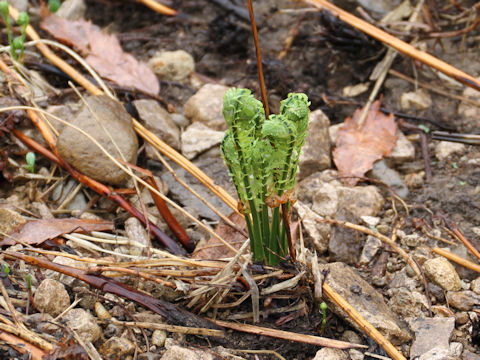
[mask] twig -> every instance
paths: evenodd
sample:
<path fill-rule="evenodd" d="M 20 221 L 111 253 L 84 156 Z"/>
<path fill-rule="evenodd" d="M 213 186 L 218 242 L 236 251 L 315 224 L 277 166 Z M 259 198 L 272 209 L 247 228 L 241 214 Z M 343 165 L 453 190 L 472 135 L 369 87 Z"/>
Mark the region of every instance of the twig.
<path fill-rule="evenodd" d="M 36 346 L 14 335 L 12 335 L 6 332 L 0 331 L 0 340 L 5 342 L 11 346 L 16 350 L 23 354 L 28 352 L 31 356 L 31 360 L 42 360 L 46 354 L 43 350 Z"/>
<path fill-rule="evenodd" d="M 478 273 L 480 273 L 480 265 L 474 263 L 463 258 L 448 251 L 436 247 L 432 249 L 432 253 L 433 252 L 442 256 L 450 260 L 455 262 L 460 265 L 474 271 Z"/>
<path fill-rule="evenodd" d="M 387 45 L 392 47 L 406 55 L 414 58 L 427 65 L 464 84 L 477 90 L 480 90 L 480 82 L 473 77 L 445 62 L 440 60 L 433 56 L 412 46 L 363 20 L 362 20 L 350 13 L 341 9 L 325 0 L 303 0 L 308 3 L 319 9 L 328 9 L 341 20 L 371 36 Z"/>
<path fill-rule="evenodd" d="M 166 6 L 154 0 L 137 0 L 153 10 L 159 13 L 170 16 L 173 16 L 177 14 L 177 11 Z"/>
<path fill-rule="evenodd" d="M 250 333 L 262 336 L 266 336 L 304 343 L 327 347 L 340 349 L 361 348 L 367 348 L 367 346 L 340 341 L 311 335 L 295 333 L 286 331 L 262 327 L 246 324 L 236 323 L 218 320 L 210 320 L 220 326 L 242 332 Z"/>

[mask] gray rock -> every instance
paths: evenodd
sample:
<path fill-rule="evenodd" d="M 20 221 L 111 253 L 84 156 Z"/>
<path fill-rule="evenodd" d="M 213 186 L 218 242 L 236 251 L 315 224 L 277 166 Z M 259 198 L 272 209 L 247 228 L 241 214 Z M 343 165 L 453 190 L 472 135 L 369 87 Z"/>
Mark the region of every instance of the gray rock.
<path fill-rule="evenodd" d="M 188 159 L 192 159 L 201 153 L 211 148 L 220 144 L 224 136 L 224 131 L 217 131 L 210 128 L 199 122 L 195 122 L 186 128 L 184 132 L 182 132 L 181 139 L 181 144 L 182 154 Z"/>
<path fill-rule="evenodd" d="M 15 211 L 5 208 L 0 208 L 0 231 L 4 234 L 9 234 L 19 229 L 23 225 L 28 221 L 21 215 Z"/>
<path fill-rule="evenodd" d="M 301 202 L 297 201 L 294 206 L 298 214 L 300 219 L 302 219 L 303 228 L 307 235 L 305 239 L 307 246 L 310 241 L 314 245 L 316 250 L 321 254 L 325 253 L 328 248 L 328 243 L 330 235 L 331 229 L 331 225 L 319 222 L 315 220 L 318 216 L 307 206 Z"/>
<path fill-rule="evenodd" d="M 311 111 L 308 129 L 308 133 L 302 154 L 300 157 L 299 164 L 300 171 L 298 175 L 299 180 L 304 178 L 318 171 L 330 168 L 331 164 L 330 149 L 330 139 L 328 130 L 330 122 L 327 116 L 320 110 Z"/>
<path fill-rule="evenodd" d="M 144 123 L 146 128 L 152 132 L 165 142 L 176 150 L 180 149 L 180 133 L 179 129 L 172 119 L 169 113 L 155 100 L 143 99 L 133 101 L 140 118 Z"/>
<path fill-rule="evenodd" d="M 472 291 L 468 290 L 459 291 L 458 292 L 452 291 L 448 291 L 446 297 L 447 303 L 451 306 L 459 310 L 466 311 L 472 310 L 473 306 L 480 304 L 480 296 Z"/>
<path fill-rule="evenodd" d="M 318 351 L 313 359 L 314 360 L 348 360 L 349 357 L 345 351 L 339 349 L 327 348 L 325 347 Z"/>
<path fill-rule="evenodd" d="M 105 96 L 90 96 L 85 99 L 95 115 L 94 117 L 88 107 L 84 105 L 71 123 L 88 133 L 100 143 L 113 157 L 120 158 L 117 149 L 104 129 L 106 128 L 128 162 L 135 163 L 138 146 L 137 136 L 132 126 L 130 115 L 126 112 L 121 104 Z M 126 178 L 126 174 L 121 170 L 98 148 L 86 137 L 67 125 L 60 133 L 57 143 L 57 148 L 61 156 L 75 168 L 86 175 L 96 180 L 120 186 Z"/>
<path fill-rule="evenodd" d="M 411 247 L 415 247 L 419 246 L 419 244 L 426 242 L 426 239 L 422 237 L 416 233 L 408 234 L 406 234 L 402 231 L 398 231 L 398 236 L 400 239 L 401 244 L 407 246 Z"/>
<path fill-rule="evenodd" d="M 145 246 L 145 248 L 134 246 L 130 247 L 130 254 L 139 256 L 143 254 L 144 250 L 148 247 L 150 243 L 146 229 L 138 219 L 134 217 L 129 217 L 125 222 L 125 230 L 128 238 Z"/>
<path fill-rule="evenodd" d="M 297 189 L 298 187 L 297 195 L 297 199 L 307 204 L 312 204 L 314 195 L 318 189 L 317 188 L 325 183 L 329 183 L 335 186 L 341 186 L 340 182 L 337 180 L 338 174 L 336 170 L 327 170 L 315 173 L 304 179 L 298 182 Z"/>
<path fill-rule="evenodd" d="M 419 317 L 422 313 L 419 306 L 418 307 L 417 302 L 411 291 L 406 288 L 399 288 L 395 293 L 389 300 L 388 305 L 392 311 L 393 311 L 398 315 L 403 318 Z"/>
<path fill-rule="evenodd" d="M 76 331 L 83 341 L 88 342 L 94 342 L 99 339 L 102 333 L 101 329 L 97 323 L 95 318 L 87 311 L 83 309 L 77 308 L 69 310 L 65 315 L 64 318 L 66 320 L 67 324 L 72 330 Z"/>
<path fill-rule="evenodd" d="M 27 11 L 28 7 L 28 0 L 8 0 L 9 4 L 13 7 L 15 8 L 19 11 Z"/>
<path fill-rule="evenodd" d="M 455 360 L 457 359 L 452 359 L 449 355 L 449 350 L 447 350 L 443 348 L 438 348 L 436 347 L 423 354 L 415 359 L 422 360 Z"/>
<path fill-rule="evenodd" d="M 157 76 L 162 79 L 176 81 L 181 81 L 188 77 L 195 69 L 195 63 L 192 55 L 183 50 L 178 50 L 174 51 L 165 51 L 159 52 L 147 62 Z"/>
<path fill-rule="evenodd" d="M 395 146 L 390 154 L 386 159 L 388 163 L 392 163 L 396 165 L 402 164 L 406 162 L 413 161 L 415 158 L 415 147 L 406 137 L 401 130 L 397 130 L 397 141 Z"/>
<path fill-rule="evenodd" d="M 463 356 L 462 359 L 465 360 L 480 360 L 480 355 L 473 353 L 472 352 L 468 350 L 464 350 L 462 356 Z"/>
<path fill-rule="evenodd" d="M 383 182 L 393 188 L 398 195 L 402 198 L 407 198 L 409 191 L 407 187 L 400 176 L 398 172 L 388 167 L 384 160 L 380 160 L 375 162 L 372 169 L 369 174 L 370 177 L 377 179 Z"/>
<path fill-rule="evenodd" d="M 363 245 L 364 237 L 360 234 L 357 231 L 340 226 L 334 226 L 331 231 L 330 240 L 328 244 L 328 250 L 331 261 L 338 261 L 346 263 L 350 265 L 356 265 L 359 260 L 359 258 Z M 345 221 L 353 223 L 358 223 L 356 217 L 351 214 L 347 211 L 343 210 L 336 214 L 336 220 Z"/>
<path fill-rule="evenodd" d="M 438 257 L 436 258 L 428 260 L 423 264 L 426 276 L 433 282 L 444 289 L 450 291 L 457 291 L 461 289 L 461 282 L 459 277 L 452 264 L 446 259 L 442 257 Z"/>
<path fill-rule="evenodd" d="M 70 197 L 72 192 L 77 188 L 78 182 L 73 179 L 69 179 L 66 183 L 64 182 L 59 183 L 53 190 L 50 195 L 50 199 L 55 202 L 58 206 L 63 203 L 66 199 Z M 79 190 L 74 196 L 64 207 L 65 209 L 70 210 L 84 210 L 86 207 L 88 202 L 84 194 Z"/>
<path fill-rule="evenodd" d="M 70 306 L 70 299 L 68 294 L 63 284 L 55 280 L 51 279 L 44 279 L 40 284 L 36 290 L 34 296 L 34 300 L 35 306 L 39 311 L 50 314 L 54 317 L 58 316 L 60 314 Z"/>
<path fill-rule="evenodd" d="M 410 349 L 410 358 L 421 356 L 435 349 L 437 353 L 443 353 L 443 349 L 447 356 L 449 352 L 449 342 L 453 332 L 455 323 L 454 317 L 436 317 L 434 318 L 422 318 L 412 319 L 409 323 L 411 330 L 415 332 L 415 339 Z M 425 359 L 431 359 L 426 357 L 425 357 Z"/>
<path fill-rule="evenodd" d="M 382 241 L 377 238 L 370 235 L 369 235 L 366 240 L 360 256 L 359 263 L 364 265 L 369 264 L 378 252 L 382 247 Z"/>
<path fill-rule="evenodd" d="M 222 85 L 210 84 L 206 84 L 184 104 L 184 115 L 193 122 L 200 122 L 209 127 L 215 130 L 224 130 L 228 127 L 223 117 L 222 111 L 223 105 L 223 96 L 229 88 Z"/>
<path fill-rule="evenodd" d="M 356 0 L 357 3 L 371 14 L 374 18 L 378 20 L 385 16 L 389 12 L 393 10 L 394 8 L 400 4 L 400 0 Z"/>
<path fill-rule="evenodd" d="M 313 197 L 313 203 L 312 210 L 318 214 L 325 217 L 333 217 L 337 212 L 339 205 L 339 195 L 338 186 L 334 186 L 334 184 L 327 182 L 318 184 L 315 193 Z"/>
<path fill-rule="evenodd" d="M 190 123 L 190 122 L 183 114 L 173 113 L 171 114 L 170 115 L 172 120 L 179 128 L 183 128 L 189 125 Z"/>
<path fill-rule="evenodd" d="M 79 20 L 85 18 L 86 5 L 84 0 L 65 0 L 62 4 L 58 10 L 55 15 L 59 16 L 71 21 Z"/>
<path fill-rule="evenodd" d="M 448 160 L 451 156 L 455 154 L 458 155 L 462 155 L 465 153 L 466 149 L 466 145 L 460 143 L 456 143 L 447 141 L 439 141 L 435 147 L 435 156 L 441 161 Z"/>
<path fill-rule="evenodd" d="M 135 350 L 135 344 L 131 341 L 123 337 L 112 337 L 102 344 L 102 345 L 99 349 L 99 351 L 105 358 L 113 360 L 120 360 L 124 357 L 128 355 L 133 354 Z"/>
<path fill-rule="evenodd" d="M 342 186 L 338 188 L 340 202 L 339 208 L 343 208 L 347 210 L 357 217 L 365 216 L 376 216 L 382 208 L 384 203 L 384 199 L 377 188 L 371 185 L 369 186 L 362 186 L 350 187 Z"/>
<path fill-rule="evenodd" d="M 397 345 L 407 342 L 411 338 L 408 332 L 402 328 L 397 319 L 393 317 L 391 312 L 385 303 L 383 297 L 370 285 L 345 264 L 337 262 L 328 264 L 319 264 L 320 271 L 330 269 L 330 272 L 326 279 L 327 284 L 329 285 L 344 298 L 368 321 L 388 339 L 394 344 Z M 333 304 L 329 304 L 330 309 L 350 323 L 361 332 L 362 331 L 343 311 Z"/>
<path fill-rule="evenodd" d="M 161 358 L 161 360 L 180 360 L 178 359 L 187 360 L 212 360 L 214 359 L 213 355 L 208 352 L 197 350 L 193 350 L 175 345 L 172 346 L 166 351 Z"/>
<path fill-rule="evenodd" d="M 463 349 L 463 344 L 459 342 L 451 342 L 449 346 L 449 354 L 452 356 L 459 357 L 462 355 Z"/>

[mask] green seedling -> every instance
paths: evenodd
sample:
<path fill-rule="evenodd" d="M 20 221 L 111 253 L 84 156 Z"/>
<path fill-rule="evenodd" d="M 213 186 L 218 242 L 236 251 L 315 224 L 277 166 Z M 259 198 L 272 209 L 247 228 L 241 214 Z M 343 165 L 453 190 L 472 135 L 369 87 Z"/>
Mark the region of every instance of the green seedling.
<path fill-rule="evenodd" d="M 26 168 L 29 172 L 34 173 L 34 169 L 35 165 L 36 157 L 34 152 L 28 152 L 26 155 L 26 161 L 25 170 Z"/>
<path fill-rule="evenodd" d="M 60 0 L 49 0 L 48 3 L 48 7 L 50 11 L 50 12 L 54 13 L 57 12 L 61 5 L 61 4 Z"/>
<path fill-rule="evenodd" d="M 11 271 L 10 270 L 10 266 L 9 268 L 8 264 L 4 263 L 2 265 L 2 270 L 7 276 L 9 275 Z"/>
<path fill-rule="evenodd" d="M 417 128 L 419 128 L 425 132 L 427 135 L 430 131 L 430 128 L 422 124 L 421 124 L 417 126 L 419 127 Z"/>
<path fill-rule="evenodd" d="M 0 12 L 3 19 L 6 25 L 11 55 L 15 60 L 18 60 L 17 50 L 21 51 L 20 52 L 20 59 L 23 59 L 24 49 L 24 45 L 26 34 L 26 29 L 29 23 L 29 15 L 25 12 L 20 12 L 17 19 L 17 24 L 20 26 L 21 34 L 20 36 L 13 39 L 12 34 L 11 23 L 9 13 L 9 6 L 7 0 L 2 0 L 4 1 L 0 1 Z"/>
<path fill-rule="evenodd" d="M 0 0 L 0 9 L 1 15 L 5 23 L 7 30 L 9 46 L 10 45 L 12 44 L 12 35 L 11 24 L 9 14 L 9 5 L 7 1 L 6 0 L 2 0 L 1 2 Z"/>
<path fill-rule="evenodd" d="M 454 162 L 451 164 L 453 169 L 458 169 L 458 165 L 457 162 Z"/>
<path fill-rule="evenodd" d="M 31 274 L 27 274 L 26 276 L 27 290 L 30 291 L 32 287 L 32 278 Z"/>
<path fill-rule="evenodd" d="M 221 146 L 221 152 L 239 196 L 239 204 L 246 220 L 254 260 L 276 265 L 287 254 L 288 246 L 284 220 L 280 213 L 280 205 L 288 212 L 291 208 L 301 149 L 305 142 L 309 117 L 309 101 L 305 94 L 290 93 L 281 103 L 280 114 L 272 115 L 267 119 L 261 102 L 254 98 L 249 89 L 231 88 L 224 96 L 223 114 L 229 128 L 225 133 Z"/>
<path fill-rule="evenodd" d="M 320 305 L 320 309 L 322 312 L 322 319 L 320 331 L 322 335 L 323 334 L 325 330 L 326 324 L 326 316 L 327 304 L 324 302 L 323 301 Z"/>

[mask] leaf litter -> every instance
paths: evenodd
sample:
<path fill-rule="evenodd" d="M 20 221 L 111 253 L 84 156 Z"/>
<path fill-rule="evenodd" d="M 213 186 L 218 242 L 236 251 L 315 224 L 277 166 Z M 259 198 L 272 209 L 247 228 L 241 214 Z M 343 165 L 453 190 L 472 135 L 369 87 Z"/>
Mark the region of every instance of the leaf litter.
<path fill-rule="evenodd" d="M 367 171 L 371 170 L 375 162 L 389 155 L 396 144 L 397 138 L 397 127 L 393 114 L 387 115 L 380 111 L 381 100 L 378 100 L 373 103 L 368 111 L 364 122 L 359 127 L 359 121 L 365 108 L 355 110 L 353 117 L 347 117 L 344 122 L 343 126 L 339 129 L 335 148 L 333 152 L 333 159 L 341 177 L 345 183 L 354 186 Z"/>

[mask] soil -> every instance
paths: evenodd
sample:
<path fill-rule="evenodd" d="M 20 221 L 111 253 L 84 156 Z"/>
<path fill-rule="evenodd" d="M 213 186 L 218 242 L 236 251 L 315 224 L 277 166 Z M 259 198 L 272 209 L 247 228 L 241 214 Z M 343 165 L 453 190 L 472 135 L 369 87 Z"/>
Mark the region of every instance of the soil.
<path fill-rule="evenodd" d="M 280 101 L 290 92 L 304 92 L 308 94 L 312 109 L 322 109 L 333 124 L 341 122 L 368 99 L 369 91 L 353 99 L 344 98 L 342 94 L 344 87 L 368 81 L 368 77 L 385 52 L 385 47 L 327 13 L 297 11 L 305 6 L 300 2 L 284 0 L 264 0 L 255 4 L 269 102 L 273 112 L 277 112 Z M 120 38 L 124 50 L 147 62 L 157 51 L 183 49 L 194 57 L 196 74 L 209 81 L 230 86 L 250 88 L 259 96 L 254 47 L 249 22 L 219 5 L 222 1 L 205 0 L 165 1 L 181 13 L 175 17 L 167 17 L 155 13 L 139 3 L 127 1 L 97 1 L 87 0 L 86 18 Z M 433 177 L 431 181 L 411 190 L 405 202 L 412 209 L 402 228 L 407 234 L 415 231 L 415 219 L 422 219 L 433 226 L 439 221 L 438 213 L 455 223 L 476 248 L 480 249 L 480 236 L 471 229 L 480 225 L 480 154 L 478 146 L 468 145 L 465 153 L 460 156 L 454 155 L 446 161 L 437 161 L 434 156 L 435 141 L 429 139 Z M 410 124 L 429 126 L 433 131 L 441 128 L 421 119 L 426 118 L 455 128 L 457 132 L 480 133 L 480 118 L 473 121 L 460 117 L 457 112 L 460 101 L 431 92 L 432 106 L 423 110 L 401 110 L 400 98 L 403 93 L 415 89 L 411 84 L 390 74 L 382 90 L 384 108 L 398 112 L 408 112 Z M 192 336 L 177 338 L 186 347 L 207 349 L 218 344 L 228 348 L 252 350 L 274 350 L 286 359 L 312 359 L 319 347 L 230 331 L 227 338 L 221 341 Z M 462 36 L 427 41 L 426 45 L 431 53 L 474 76 L 480 75 L 480 49 L 478 42 L 479 30 L 473 30 Z M 310 312 L 278 327 L 274 322 L 281 316 L 264 318 L 258 325 L 303 333 L 318 334 L 321 318 L 312 299 L 312 292 L 308 290 L 292 295 L 292 299 L 276 305 L 291 305 L 301 299 L 306 301 Z M 461 94 L 463 89 L 453 88 L 426 66 L 420 64 L 405 56 L 398 56 L 392 68 L 404 74 L 454 94 Z M 186 100 L 196 92 L 197 88 L 188 82 L 161 81 L 160 97 L 180 113 Z M 452 1 L 425 2 L 442 31 L 460 30 L 463 25 L 451 25 L 444 15 L 456 16 L 462 12 L 451 5 Z M 10 184 L 6 171 L 1 186 L 1 197 L 6 199 L 36 186 L 27 182 Z M 329 314 L 328 326 L 324 335 L 338 340 L 347 329 L 352 329 L 342 318 Z M 423 170 L 423 162 L 420 143 L 415 141 L 417 159 L 410 163 L 396 169 L 403 174 Z M 285 39 L 293 27 L 299 30 L 285 57 L 279 61 L 278 56 L 285 45 Z M 10 346 L 1 345 L 0 358 L 22 358 Z M 369 351 L 381 355 L 387 355 L 365 335 L 360 334 L 365 343 L 371 345 Z M 48 74 L 43 75 L 57 88 L 68 88 L 62 80 Z M 476 273 L 457 267 L 462 279 L 469 281 L 477 277 Z M 237 354 L 246 358 L 273 359 L 273 355 L 257 355 Z M 250 311 L 248 301 L 235 311 L 244 312 Z M 361 271 L 365 279 L 369 280 L 371 270 L 367 267 Z M 478 350 L 478 345 L 471 341 L 466 346 L 472 351 Z M 475 1 L 464 1 L 461 5 L 468 9 Z M 149 164 L 143 155 L 139 156 L 139 164 Z M 118 94 L 124 100 L 132 100 L 132 95 Z M 381 217 L 393 206 L 387 202 Z M 231 1 L 240 7 L 244 7 L 244 1 Z M 11 147 L 11 141 L 2 141 L 2 146 Z M 44 160 L 39 160 L 46 166 L 52 166 Z M 144 338 L 137 336 L 138 341 L 142 343 Z M 412 40 L 411 34 L 404 39 Z M 184 301 L 176 299 L 183 306 Z"/>

